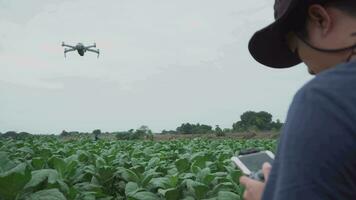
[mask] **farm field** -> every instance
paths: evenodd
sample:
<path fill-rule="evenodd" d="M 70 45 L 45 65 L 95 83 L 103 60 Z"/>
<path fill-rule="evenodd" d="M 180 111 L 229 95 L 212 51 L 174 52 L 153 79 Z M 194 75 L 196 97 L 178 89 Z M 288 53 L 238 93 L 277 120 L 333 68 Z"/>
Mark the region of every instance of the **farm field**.
<path fill-rule="evenodd" d="M 226 139 L 214 140 L 194 138 L 189 140 L 157 141 L 150 141 L 140 140 L 136 141 L 100 140 L 96 142 L 88 139 L 83 139 L 68 141 L 63 141 L 54 137 L 35 137 L 21 140 L 0 139 L 0 200 L 39 200 L 43 199 L 50 200 L 92 200 L 99 199 L 104 200 L 119 199 L 142 200 L 165 199 L 173 200 L 180 199 L 190 200 L 197 199 L 218 199 L 224 200 L 241 199 L 243 189 L 238 182 L 241 172 L 230 162 L 230 157 L 237 154 L 241 149 L 258 148 L 275 152 L 276 146 L 276 139 L 252 139 L 246 140 Z"/>

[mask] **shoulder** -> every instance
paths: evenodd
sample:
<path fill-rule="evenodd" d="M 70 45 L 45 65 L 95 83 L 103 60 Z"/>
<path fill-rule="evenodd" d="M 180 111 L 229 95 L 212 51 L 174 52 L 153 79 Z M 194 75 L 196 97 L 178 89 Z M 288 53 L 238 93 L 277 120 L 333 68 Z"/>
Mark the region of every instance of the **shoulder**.
<path fill-rule="evenodd" d="M 341 199 L 355 199 L 346 197 L 345 195 L 354 196 L 355 180 L 349 177 L 355 177 L 356 173 L 352 170 L 356 165 L 356 160 L 354 154 L 356 147 L 355 135 L 356 131 L 355 119 L 356 113 L 356 106 L 350 99 L 356 96 L 356 91 L 352 95 L 344 93 L 350 89 L 343 91 L 345 87 L 356 87 L 356 71 L 342 67 L 333 69 L 319 75 L 305 85 L 297 92 L 289 109 L 286 122 L 283 127 L 275 160 L 273 164 L 271 175 L 266 187 L 268 190 L 264 198 L 268 195 L 274 196 L 274 199 L 287 199 L 293 197 L 296 199 L 339 199 L 343 194 L 346 198 Z M 344 86 L 350 83 L 354 86 Z M 351 191 L 346 194 L 345 191 Z"/>
<path fill-rule="evenodd" d="M 324 90 L 337 91 L 342 92 L 342 91 L 350 89 L 350 87 L 355 87 L 356 83 L 356 62 L 350 62 L 352 63 L 348 63 L 340 64 L 334 67 L 324 71 L 315 76 L 316 77 L 304 86 L 307 88 L 315 88 Z"/>
<path fill-rule="evenodd" d="M 295 101 L 302 101 L 305 103 L 310 103 L 314 102 L 325 103 L 329 106 L 335 106 L 344 104 L 348 104 L 356 101 L 356 61 L 351 63 L 341 64 L 336 66 L 333 68 L 326 70 L 315 76 L 315 78 L 310 81 L 303 86 L 297 93 L 294 98 Z M 321 106 L 324 104 L 319 104 L 317 105 Z M 355 109 L 356 112 L 356 106 Z"/>
<path fill-rule="evenodd" d="M 286 122 L 286 126 L 292 128 L 296 128 L 309 129 L 317 128 L 320 129 L 333 129 L 337 126 L 343 127 L 356 132 L 356 126 L 354 122 L 356 121 L 356 95 L 356 63 L 351 63 L 337 66 L 334 68 L 321 73 L 302 87 L 296 94 L 289 109 Z M 318 133 L 322 133 L 319 130 Z"/>

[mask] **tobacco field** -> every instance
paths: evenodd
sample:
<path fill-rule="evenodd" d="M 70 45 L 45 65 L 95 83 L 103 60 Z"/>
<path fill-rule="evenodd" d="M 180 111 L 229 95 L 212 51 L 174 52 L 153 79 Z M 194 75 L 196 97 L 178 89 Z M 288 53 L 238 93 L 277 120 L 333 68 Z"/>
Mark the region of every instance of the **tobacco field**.
<path fill-rule="evenodd" d="M 112 141 L 104 140 L 94 141 L 85 139 L 66 141 L 53 137 L 34 137 L 20 140 L 6 139 L 0 139 L 0 200 L 93 200 L 97 199 L 104 200 L 156 200 L 164 199 L 175 200 L 179 199 L 192 200 L 196 199 L 225 200 L 242 199 L 243 188 L 238 184 L 241 173 L 230 160 L 231 156 L 238 154 L 240 150 L 250 148 L 258 148 L 275 152 L 277 140 L 269 139 L 238 140 L 228 139 L 222 139 L 214 140 L 202 139 L 163 141 Z"/>

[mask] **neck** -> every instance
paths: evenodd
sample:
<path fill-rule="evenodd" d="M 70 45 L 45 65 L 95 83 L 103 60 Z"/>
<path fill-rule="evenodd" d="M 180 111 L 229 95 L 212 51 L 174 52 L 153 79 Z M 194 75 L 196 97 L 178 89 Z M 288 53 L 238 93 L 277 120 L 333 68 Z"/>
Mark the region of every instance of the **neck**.
<path fill-rule="evenodd" d="M 355 55 L 351 57 L 350 61 L 356 61 L 356 55 Z"/>
<path fill-rule="evenodd" d="M 353 48 L 347 61 L 350 62 L 351 61 L 355 61 L 356 59 L 356 47 L 354 48 Z"/>
<path fill-rule="evenodd" d="M 336 53 L 346 51 L 350 51 L 350 50 L 354 53 L 352 54 L 356 54 L 356 44 L 351 45 L 346 47 L 337 48 L 333 49 L 326 49 L 317 47 L 313 45 L 307 41 L 302 37 L 298 34 L 295 35 L 304 43 L 311 48 L 317 51 L 318 51 L 326 53 Z M 356 33 L 354 33 L 350 36 L 356 36 Z"/>

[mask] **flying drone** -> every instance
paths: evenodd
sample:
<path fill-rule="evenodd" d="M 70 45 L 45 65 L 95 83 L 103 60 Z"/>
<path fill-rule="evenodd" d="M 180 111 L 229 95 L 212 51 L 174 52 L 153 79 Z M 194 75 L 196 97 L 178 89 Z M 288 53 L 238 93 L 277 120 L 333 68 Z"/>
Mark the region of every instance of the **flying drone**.
<path fill-rule="evenodd" d="M 96 48 L 96 43 L 92 44 L 94 45 L 84 46 L 84 44 L 82 43 L 78 43 L 76 46 L 68 45 L 63 42 L 62 43 L 62 47 L 70 47 L 64 49 L 64 57 L 66 57 L 66 53 L 73 51 L 77 51 L 80 56 L 84 56 L 85 52 L 87 51 L 95 53 L 97 53 L 97 57 L 99 57 L 100 52 L 99 49 L 95 50 L 90 48 Z"/>

